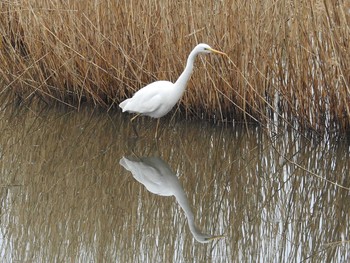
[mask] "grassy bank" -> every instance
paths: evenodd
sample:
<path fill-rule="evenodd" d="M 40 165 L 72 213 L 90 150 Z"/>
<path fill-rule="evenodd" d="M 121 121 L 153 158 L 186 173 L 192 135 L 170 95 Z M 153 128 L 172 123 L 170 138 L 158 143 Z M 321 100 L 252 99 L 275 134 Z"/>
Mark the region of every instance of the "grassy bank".
<path fill-rule="evenodd" d="M 39 98 L 50 103 L 57 101 L 79 108 L 84 101 L 110 108 L 149 82 L 159 79 L 175 80 L 182 71 L 188 54 L 197 43 L 204 42 L 228 53 L 229 58 L 209 56 L 197 61 L 197 65 L 179 109 L 188 116 L 197 116 L 224 121 L 241 120 L 251 117 L 263 123 L 280 118 L 287 122 L 318 130 L 327 128 L 350 129 L 350 2 L 345 0 L 277 1 L 238 0 L 214 1 L 130 1 L 76 1 L 31 0 L 13 1 L 1 1 L 0 31 L 2 36 L 0 43 L 0 77 L 3 82 L 2 92 L 10 90 L 25 100 Z"/>

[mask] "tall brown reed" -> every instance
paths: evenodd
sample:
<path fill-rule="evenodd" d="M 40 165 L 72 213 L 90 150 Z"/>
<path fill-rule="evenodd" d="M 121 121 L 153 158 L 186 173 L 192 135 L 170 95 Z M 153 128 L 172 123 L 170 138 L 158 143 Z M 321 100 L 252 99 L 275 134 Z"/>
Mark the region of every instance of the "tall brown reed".
<path fill-rule="evenodd" d="M 86 101 L 109 108 L 151 81 L 162 79 L 176 80 L 183 69 L 188 54 L 197 42 L 205 42 L 228 53 L 229 58 L 211 56 L 197 62 L 198 69 L 192 77 L 180 108 L 185 114 L 226 121 L 241 120 L 249 117 L 266 124 L 273 117 L 319 130 L 332 127 L 350 129 L 350 52 L 349 41 L 350 3 L 344 0 L 278 1 L 237 0 L 215 1 L 111 1 L 76 1 L 25 0 L 21 1 L 1 1 L 0 29 L 2 37 L 0 43 L 0 75 L 3 83 L 2 91 L 11 90 L 25 100 L 35 96 L 47 101 L 56 100 L 78 108 L 82 102 Z"/>

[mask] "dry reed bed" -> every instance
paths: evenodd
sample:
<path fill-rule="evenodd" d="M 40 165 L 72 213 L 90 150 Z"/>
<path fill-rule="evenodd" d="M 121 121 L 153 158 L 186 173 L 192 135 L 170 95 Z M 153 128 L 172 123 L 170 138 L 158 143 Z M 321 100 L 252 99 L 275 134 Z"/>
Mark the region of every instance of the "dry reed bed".
<path fill-rule="evenodd" d="M 159 79 L 176 80 L 183 69 L 188 54 L 197 42 L 205 42 L 228 53 L 229 58 L 212 56 L 197 61 L 198 68 L 192 77 L 179 109 L 189 116 L 195 115 L 225 121 L 240 120 L 251 117 L 265 124 L 273 118 L 279 118 L 293 125 L 321 130 L 325 128 L 350 129 L 350 50 L 349 46 L 350 26 L 350 2 L 345 0 L 277 1 L 238 0 L 214 1 L 111 1 L 64 1 L 42 0 L 6 1 L 1 2 L 0 30 L 2 37 L 0 43 L 0 78 L 3 82 L 2 91 L 12 90 L 25 100 L 39 97 L 46 101 L 56 100 L 79 108 L 82 102 L 88 101 L 108 108 L 112 107 L 147 83 Z"/>

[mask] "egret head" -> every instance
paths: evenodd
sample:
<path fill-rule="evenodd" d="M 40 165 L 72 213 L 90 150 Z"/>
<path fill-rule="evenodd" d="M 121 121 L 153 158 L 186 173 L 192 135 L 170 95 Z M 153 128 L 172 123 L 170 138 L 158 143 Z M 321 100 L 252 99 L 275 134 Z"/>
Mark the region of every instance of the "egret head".
<path fill-rule="evenodd" d="M 226 238 L 224 237 L 226 236 L 222 235 L 215 236 L 208 234 L 202 233 L 196 226 L 194 223 L 193 218 L 188 218 L 188 222 L 190 230 L 191 231 L 193 236 L 198 242 L 203 243 L 208 243 L 218 239 Z"/>
<path fill-rule="evenodd" d="M 214 236 L 207 234 L 199 233 L 195 234 L 193 233 L 196 240 L 201 243 L 207 243 L 220 239 L 225 238 L 225 236 L 224 235 Z"/>
<path fill-rule="evenodd" d="M 227 54 L 220 51 L 216 50 L 212 48 L 208 45 L 204 43 L 201 43 L 196 46 L 194 50 L 198 53 L 215 53 L 219 54 L 228 56 L 227 55 Z"/>

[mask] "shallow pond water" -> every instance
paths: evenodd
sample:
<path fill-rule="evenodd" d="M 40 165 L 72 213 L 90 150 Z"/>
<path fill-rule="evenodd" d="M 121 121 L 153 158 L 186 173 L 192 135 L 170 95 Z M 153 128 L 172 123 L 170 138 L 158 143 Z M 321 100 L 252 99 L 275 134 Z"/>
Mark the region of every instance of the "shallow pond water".
<path fill-rule="evenodd" d="M 345 262 L 350 260 L 349 227 L 350 182 L 349 169 L 350 147 L 348 141 L 325 136 L 322 140 L 310 139 L 295 132 L 281 129 L 273 137 L 257 127 L 222 127 L 201 122 L 161 119 L 160 139 L 154 140 L 156 121 L 142 117 L 134 123 L 141 137 L 135 139 L 129 115 L 83 110 L 79 112 L 58 109 L 40 110 L 34 107 L 29 109 L 2 109 L 0 121 L 1 216 L 0 227 L 0 252 L 4 262 L 254 262 Z M 199 243 L 201 234 L 220 235 L 225 237 L 206 243 Z M 151 193 L 170 194 L 174 189 L 177 198 Z M 145 186 L 152 176 L 157 184 Z M 162 182 L 168 179 L 166 187 Z"/>

